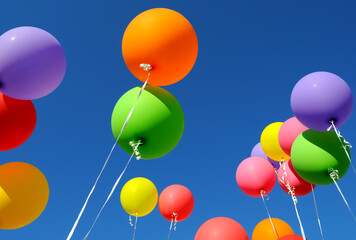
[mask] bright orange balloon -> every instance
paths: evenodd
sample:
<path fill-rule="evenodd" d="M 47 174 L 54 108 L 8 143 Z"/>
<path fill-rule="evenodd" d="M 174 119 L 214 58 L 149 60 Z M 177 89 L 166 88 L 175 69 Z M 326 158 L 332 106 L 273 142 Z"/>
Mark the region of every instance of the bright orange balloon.
<path fill-rule="evenodd" d="M 259 223 L 256 226 L 253 232 L 252 236 L 252 240 L 276 240 L 284 236 L 294 234 L 293 230 L 292 229 L 287 223 L 282 220 L 276 218 L 272 218 L 272 221 L 276 231 L 278 235 L 278 237 L 276 236 L 269 218 L 263 220 Z"/>
<path fill-rule="evenodd" d="M 152 68 L 150 77 L 148 83 L 157 86 L 163 86 L 172 84 L 184 78 L 190 71 L 194 65 L 197 57 L 198 49 L 198 42 L 196 34 L 192 26 L 188 20 L 178 12 L 169 9 L 161 8 L 154 8 L 146 11 L 140 14 L 133 19 L 126 29 L 122 41 L 122 51 L 124 60 L 131 73 L 140 80 L 145 82 L 148 73 L 140 67 L 140 64 L 150 64 Z"/>
<path fill-rule="evenodd" d="M 12 163 L 7 163 L 0 166 L 0 229 L 16 229 L 27 225 L 34 221 L 42 213 L 46 206 L 49 196 L 49 189 L 47 181 L 45 177 L 40 170 L 30 164 L 22 162 L 10 162 Z"/>

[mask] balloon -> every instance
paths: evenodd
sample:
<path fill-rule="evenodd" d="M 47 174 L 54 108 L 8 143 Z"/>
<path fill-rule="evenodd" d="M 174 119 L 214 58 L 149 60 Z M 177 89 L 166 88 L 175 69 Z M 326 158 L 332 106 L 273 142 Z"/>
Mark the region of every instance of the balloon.
<path fill-rule="evenodd" d="M 175 221 L 179 222 L 184 220 L 189 217 L 193 210 L 194 206 L 194 199 L 192 194 L 189 189 L 184 186 L 178 184 L 169 186 L 163 190 L 159 197 L 158 203 L 159 209 L 163 217 L 170 221 Z"/>
<path fill-rule="evenodd" d="M 126 212 L 131 215 L 137 217 L 141 217 L 146 215 L 153 211 L 157 203 L 158 197 L 158 193 L 156 188 L 154 184 L 149 180 L 141 177 L 137 177 L 132 179 L 125 184 L 121 191 L 120 199 L 123 207 Z"/>
<path fill-rule="evenodd" d="M 201 225 L 196 234 L 194 240 L 249 240 L 249 237 L 244 229 L 239 223 L 232 219 L 224 217 L 217 217 L 211 219 L 207 221 L 202 225 Z"/>
<path fill-rule="evenodd" d="M 303 240 L 303 237 L 302 236 L 294 235 L 289 235 L 282 237 L 277 240 Z"/>
<path fill-rule="evenodd" d="M 294 142 L 291 153 L 293 166 L 296 171 L 304 180 L 317 185 L 325 185 L 333 183 L 333 181 L 329 175 L 330 170 L 337 170 L 340 178 L 344 176 L 349 168 L 350 162 L 343 147 L 342 146 L 339 139 L 334 131 L 324 132 L 317 131 L 310 129 L 299 135 Z M 349 149 L 346 150 L 350 153 L 350 152 Z"/>
<path fill-rule="evenodd" d="M 291 194 L 286 186 L 288 183 L 290 187 L 290 189 L 294 191 L 295 196 L 303 196 L 311 192 L 312 190 L 312 185 L 314 189 L 316 185 L 314 185 L 306 181 L 299 176 L 296 172 L 292 164 L 291 160 L 287 160 L 289 161 L 283 163 L 280 168 L 278 172 L 278 180 L 279 184 L 283 190 L 284 191 L 289 194 Z"/>
<path fill-rule="evenodd" d="M 261 197 L 261 192 L 262 190 L 264 195 L 265 195 L 272 191 L 276 181 L 276 177 L 274 169 L 268 161 L 260 157 L 249 157 L 240 163 L 237 169 L 236 174 L 236 180 L 239 187 L 244 193 L 250 196 L 255 197 Z"/>
<path fill-rule="evenodd" d="M 30 100 L 19 100 L 8 97 L 0 93 L 0 151 L 4 151 L 12 149 L 17 147 L 24 143 L 31 135 L 35 128 L 36 124 L 36 111 L 34 106 Z"/>
<path fill-rule="evenodd" d="M 278 239 L 273 229 L 273 227 L 271 223 L 269 218 L 267 218 L 258 223 L 254 229 L 252 236 L 252 240 L 276 240 Z M 294 234 L 293 230 L 292 229 L 287 223 L 282 220 L 275 218 L 271 218 L 275 229 L 279 237 L 279 238 L 288 235 Z"/>
<path fill-rule="evenodd" d="M 262 132 L 260 140 L 263 151 L 265 152 L 267 156 L 274 160 L 279 161 L 285 161 L 291 158 L 284 152 L 279 144 L 278 137 L 279 131 L 283 123 L 281 122 L 276 122 L 267 126 Z"/>
<path fill-rule="evenodd" d="M 198 49 L 198 42 L 196 34 L 192 26 L 186 18 L 179 13 L 170 9 L 160 8 L 154 8 L 146 11 L 140 14 L 133 19 L 125 31 L 122 41 L 122 51 L 124 60 L 128 68 L 134 76 L 144 82 L 147 77 L 147 73 L 140 66 L 140 64 L 150 64 L 152 67 L 151 74 L 148 83 L 152 85 L 161 86 L 169 85 L 179 81 L 187 75 L 194 65 L 197 57 Z"/>
<path fill-rule="evenodd" d="M 326 131 L 330 125 L 330 121 L 333 120 L 336 127 L 339 127 L 345 123 L 349 117 L 351 113 L 353 105 L 353 99 L 351 91 L 345 81 L 336 75 L 328 72 L 315 72 L 305 76 L 297 82 L 293 90 L 291 96 L 291 106 L 294 114 L 302 124 L 313 130 L 322 131 Z"/>
<path fill-rule="evenodd" d="M 29 224 L 39 217 L 45 208 L 49 197 L 49 189 L 47 181 L 42 172 L 35 167 L 27 163 L 21 162 L 10 162 L 12 163 L 7 163 L 0 166 L 0 229 L 15 229 L 20 228 Z"/>
<path fill-rule="evenodd" d="M 183 133 L 184 125 L 184 117 L 182 109 L 179 103 L 174 96 L 167 91 L 161 88 L 153 86 L 146 86 L 137 103 L 130 119 L 118 142 L 118 143 L 127 153 L 132 154 L 133 150 L 129 144 L 130 140 L 136 142 L 140 139 L 143 143 L 138 149 L 143 159 L 152 159 L 160 157 L 170 152 L 178 143 Z M 112 113 L 112 130 L 116 140 L 126 119 L 131 109 L 135 102 L 141 88 L 137 87 L 125 93 L 118 101 Z"/>
<path fill-rule="evenodd" d="M 66 61 L 64 52 L 59 42 L 49 33 L 41 29 L 33 27 L 19 27 L 10 30 L 0 36 L 0 91 L 6 95 L 13 98 L 26 100 L 37 99 L 49 94 L 56 89 L 63 79 L 66 68 Z"/>
<path fill-rule="evenodd" d="M 275 169 L 278 169 L 280 167 L 280 163 L 277 161 L 270 159 L 263 151 L 262 146 L 261 148 L 261 144 L 260 142 L 256 144 L 253 149 L 251 153 L 251 157 L 255 156 L 264 158 L 265 159 L 269 161 Z"/>
<path fill-rule="evenodd" d="M 300 123 L 296 117 L 292 117 L 283 123 L 279 131 L 278 137 L 279 143 L 282 149 L 286 154 L 290 156 L 291 152 L 291 149 L 294 141 L 299 135 L 300 134 L 305 131 L 309 129 L 306 127 L 301 123 Z"/>

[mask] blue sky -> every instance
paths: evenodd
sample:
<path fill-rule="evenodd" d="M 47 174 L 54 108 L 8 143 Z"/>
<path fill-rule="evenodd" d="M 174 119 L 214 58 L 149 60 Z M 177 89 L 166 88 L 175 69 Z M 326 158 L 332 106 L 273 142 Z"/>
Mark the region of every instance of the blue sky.
<path fill-rule="evenodd" d="M 238 164 L 249 156 L 263 129 L 270 123 L 285 120 L 293 116 L 290 106 L 290 94 L 297 81 L 306 74 L 320 70 L 333 72 L 341 77 L 348 83 L 352 90 L 356 90 L 356 46 L 356 4 L 352 1 L 250 1 L 166 1 L 110 1 L 11 0 L 1 2 L 0 33 L 19 26 L 35 26 L 46 30 L 55 36 L 63 46 L 67 59 L 67 73 L 62 83 L 51 95 L 34 101 L 38 118 L 36 128 L 30 139 L 23 145 L 13 150 L 0 153 L 2 162 L 21 161 L 33 164 L 45 174 L 50 186 L 50 198 L 46 209 L 36 221 L 21 229 L 9 231 L 0 230 L 0 238 L 6 240 L 34 239 L 41 240 L 58 240 L 66 238 L 102 165 L 114 142 L 110 126 L 112 110 L 118 98 L 130 89 L 143 84 L 126 69 L 121 53 L 121 41 L 125 28 L 136 15 L 150 8 L 165 7 L 181 12 L 192 24 L 198 36 L 199 52 L 195 66 L 185 79 L 166 88 L 179 100 L 185 115 L 185 129 L 181 141 L 171 153 L 159 159 L 134 161 L 129 167 L 112 199 L 107 206 L 92 233 L 90 239 L 131 239 L 133 230 L 128 224 L 128 216 L 121 206 L 119 198 L 119 191 L 125 182 L 135 177 L 145 177 L 154 182 L 159 192 L 170 184 L 183 184 L 191 190 L 195 199 L 195 208 L 191 216 L 177 226 L 177 231 L 171 234 L 171 239 L 193 239 L 200 225 L 210 218 L 221 216 L 233 218 L 243 226 L 250 237 L 256 224 L 267 217 L 262 201 L 243 194 L 236 184 L 235 174 Z M 353 239 L 355 224 L 334 185 L 316 187 L 316 195 L 325 239 Z M 72 239 L 83 239 L 99 209 L 129 157 L 123 150 L 117 147 Z M 270 195 L 268 204 L 271 215 L 285 221 L 300 235 L 299 227 L 291 199 L 277 184 Z M 170 223 L 162 217 L 157 208 L 150 214 L 138 220 L 136 239 L 166 239 Z M 300 198 L 298 205 L 307 238 L 311 240 L 321 239 L 311 194 Z M 350 170 L 339 183 L 352 208 L 356 211 L 355 176 Z M 343 135 L 351 144 L 356 142 L 355 113 L 340 129 Z"/>

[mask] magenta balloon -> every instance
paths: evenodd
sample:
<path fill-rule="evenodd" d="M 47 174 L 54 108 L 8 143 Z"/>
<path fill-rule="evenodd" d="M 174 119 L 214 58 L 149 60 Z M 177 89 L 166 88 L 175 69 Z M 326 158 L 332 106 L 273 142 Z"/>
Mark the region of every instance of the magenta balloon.
<path fill-rule="evenodd" d="M 267 194 L 271 192 L 275 184 L 276 180 L 276 176 L 275 171 L 271 164 L 265 159 L 260 157 L 249 157 L 240 163 L 237 169 L 236 174 L 236 180 L 239 187 L 244 193 L 250 196 L 255 197 L 261 197 L 261 191 L 264 191 L 264 194 Z"/>
<path fill-rule="evenodd" d="M 258 143 L 254 146 L 254 147 L 251 152 L 251 157 L 252 157 L 256 156 L 261 157 L 267 160 L 271 163 L 274 168 L 278 170 L 278 169 L 280 165 L 280 163 L 279 162 L 269 158 L 263 151 L 262 147 L 260 142 Z"/>
<path fill-rule="evenodd" d="M 293 189 L 296 196 L 303 196 L 309 194 L 312 190 L 312 186 L 314 190 L 316 186 L 316 185 L 310 183 L 301 178 L 296 172 L 292 164 L 291 160 L 289 160 L 283 163 L 278 171 L 278 181 L 280 186 L 286 193 L 291 194 L 288 189 L 286 185 L 289 184 L 290 188 Z"/>
<path fill-rule="evenodd" d="M 291 149 L 294 141 L 299 135 L 300 134 L 305 131 L 309 129 L 301 123 L 296 117 L 292 117 L 284 122 L 281 127 L 278 135 L 279 143 L 283 151 L 290 156 L 291 154 Z"/>
<path fill-rule="evenodd" d="M 56 89 L 61 82 L 64 76 L 66 68 L 66 60 L 64 52 L 58 41 L 49 33 L 41 29 L 33 27 L 20 27 L 9 30 L 0 36 L 0 92 L 8 96 L 16 99 L 29 100 L 36 99 L 47 95 Z"/>
<path fill-rule="evenodd" d="M 307 75 L 298 81 L 293 90 L 291 96 L 291 106 L 294 114 L 302 124 L 311 129 L 319 131 L 326 131 L 330 125 L 331 120 L 335 121 L 335 126 L 339 127 L 347 121 L 351 113 L 353 105 L 353 99 L 351 90 L 344 80 L 334 74 L 327 72 L 315 72 Z"/>

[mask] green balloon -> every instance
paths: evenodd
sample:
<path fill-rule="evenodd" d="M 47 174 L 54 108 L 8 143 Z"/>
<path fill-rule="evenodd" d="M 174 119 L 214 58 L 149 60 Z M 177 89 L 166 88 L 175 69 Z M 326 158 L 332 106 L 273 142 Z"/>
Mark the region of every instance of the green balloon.
<path fill-rule="evenodd" d="M 344 176 L 349 168 L 350 162 L 344 149 L 345 145 L 341 143 L 338 137 L 334 131 L 324 132 L 312 130 L 311 129 L 304 132 L 297 137 L 292 146 L 291 153 L 291 158 L 292 164 L 298 174 L 305 180 L 313 184 L 320 185 L 325 185 L 332 184 L 333 180 L 330 176 L 330 171 L 337 170 L 340 178 Z M 347 146 L 347 150 L 350 156 L 349 148 Z"/>
<path fill-rule="evenodd" d="M 132 154 L 134 149 L 128 144 L 132 141 L 137 143 L 140 140 L 143 144 L 138 147 L 142 159 L 153 159 L 158 158 L 170 152 L 178 143 L 183 133 L 184 127 L 184 117 L 182 108 L 176 98 L 169 92 L 159 87 L 148 85 L 143 91 L 122 134 L 117 142 L 127 153 Z M 117 102 L 113 110 L 111 124 L 114 137 L 117 138 L 128 115 L 136 100 L 142 87 L 136 87 L 125 93 Z"/>

